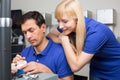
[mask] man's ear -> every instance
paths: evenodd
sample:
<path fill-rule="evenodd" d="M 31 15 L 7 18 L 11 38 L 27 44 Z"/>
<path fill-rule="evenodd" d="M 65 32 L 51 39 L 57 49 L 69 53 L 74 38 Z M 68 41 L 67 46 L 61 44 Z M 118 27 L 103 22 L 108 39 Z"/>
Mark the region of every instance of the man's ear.
<path fill-rule="evenodd" d="M 42 24 L 41 27 L 41 28 L 45 34 L 46 30 L 46 24 Z"/>

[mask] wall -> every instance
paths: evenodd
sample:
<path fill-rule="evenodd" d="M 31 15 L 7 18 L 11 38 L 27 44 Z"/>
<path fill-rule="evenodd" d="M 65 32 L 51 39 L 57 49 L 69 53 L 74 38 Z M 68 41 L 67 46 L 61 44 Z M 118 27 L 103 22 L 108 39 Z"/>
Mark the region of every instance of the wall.
<path fill-rule="evenodd" d="M 109 9 L 114 8 L 116 12 L 116 24 L 114 26 L 114 32 L 116 36 L 120 36 L 120 15 L 119 17 L 120 11 L 119 6 L 120 0 L 78 0 L 80 1 L 82 5 L 84 10 L 86 10 L 86 9 L 91 11 L 92 12 L 92 16 L 95 20 L 96 18 L 96 10 L 99 9 Z M 53 12 L 56 6 L 60 1 L 61 0 L 11 0 L 11 9 L 22 9 L 24 13 L 25 12 L 31 10 L 37 10 L 41 12 L 46 12 L 50 13 Z"/>
<path fill-rule="evenodd" d="M 80 0 L 82 5 L 84 6 L 84 9 L 87 9 L 92 11 L 93 13 L 93 18 L 96 19 L 96 10 L 99 9 L 113 9 L 111 8 L 115 9 L 115 16 L 116 20 L 115 18 L 116 21 L 114 27 L 114 32 L 116 36 L 120 36 L 120 15 L 119 17 L 120 13 L 120 9 L 119 6 L 120 0 Z"/>
<path fill-rule="evenodd" d="M 116 12 L 116 22 L 114 26 L 114 32 L 116 36 L 120 36 L 120 18 L 119 14 L 120 16 L 120 11 L 119 6 L 120 0 L 78 0 L 80 1 L 82 5 L 84 10 L 90 10 L 92 12 L 92 16 L 95 20 L 96 18 L 96 10 L 99 9 L 109 9 L 114 8 Z M 25 12 L 31 10 L 37 10 L 41 12 L 46 12 L 50 13 L 53 12 L 56 6 L 61 0 L 11 0 L 11 9 L 22 9 L 24 13 Z M 83 71 L 83 73 L 81 72 L 79 73 L 78 71 L 78 74 L 88 75 L 88 69 L 89 71 L 88 66 L 88 64 Z"/>

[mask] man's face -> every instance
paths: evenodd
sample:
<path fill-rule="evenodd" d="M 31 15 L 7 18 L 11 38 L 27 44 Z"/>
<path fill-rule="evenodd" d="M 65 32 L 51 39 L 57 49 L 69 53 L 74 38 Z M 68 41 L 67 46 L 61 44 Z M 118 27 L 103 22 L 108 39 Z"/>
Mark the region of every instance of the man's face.
<path fill-rule="evenodd" d="M 42 27 L 43 26 L 45 25 L 42 25 L 40 29 L 38 25 L 36 25 L 35 20 L 31 19 L 30 19 L 28 20 L 23 24 L 21 26 L 23 32 L 25 37 L 28 41 L 29 43 L 35 47 L 39 46 L 42 42 L 44 37 L 45 37 L 44 31 L 45 33 L 45 27 Z"/>

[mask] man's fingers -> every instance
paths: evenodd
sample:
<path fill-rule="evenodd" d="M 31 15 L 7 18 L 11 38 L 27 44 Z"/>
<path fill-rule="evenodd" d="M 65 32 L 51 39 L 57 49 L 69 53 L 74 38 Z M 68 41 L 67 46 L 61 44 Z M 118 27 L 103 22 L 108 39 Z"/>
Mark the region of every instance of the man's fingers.
<path fill-rule="evenodd" d="M 15 63 L 20 60 L 25 60 L 25 57 L 23 57 L 18 54 L 13 58 L 13 61 L 11 62 Z"/>

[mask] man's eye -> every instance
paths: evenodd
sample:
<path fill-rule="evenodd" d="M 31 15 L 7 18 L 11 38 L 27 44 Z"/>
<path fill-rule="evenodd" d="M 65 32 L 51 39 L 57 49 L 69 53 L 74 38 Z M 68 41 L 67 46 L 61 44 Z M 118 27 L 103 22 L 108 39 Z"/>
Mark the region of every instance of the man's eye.
<path fill-rule="evenodd" d="M 30 29 L 29 32 L 34 32 L 34 29 Z"/>
<path fill-rule="evenodd" d="M 33 32 L 33 30 L 30 30 L 30 32 Z"/>
<path fill-rule="evenodd" d="M 27 32 L 23 32 L 23 34 L 27 34 Z"/>

